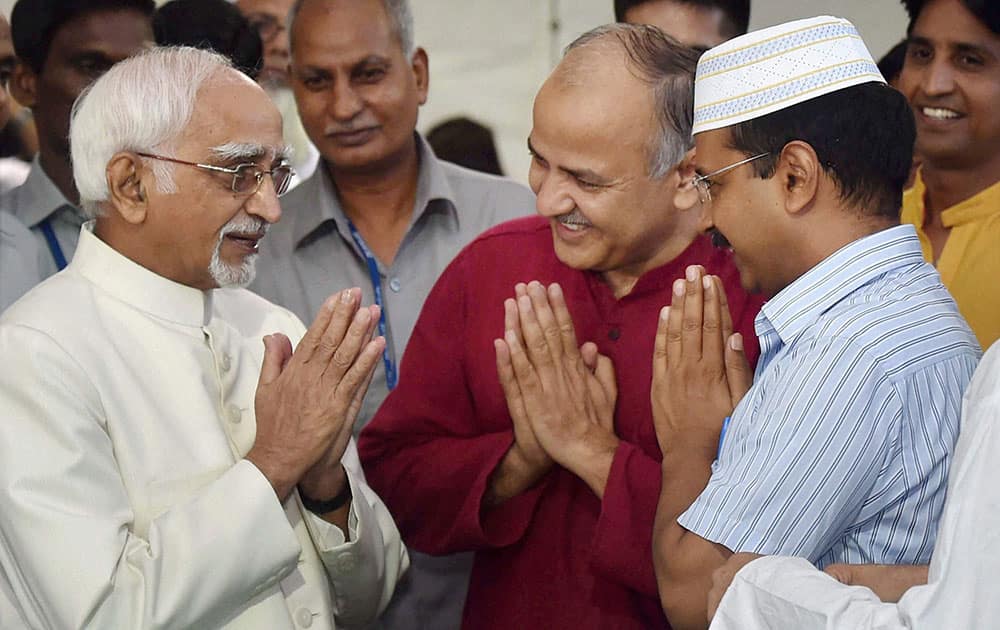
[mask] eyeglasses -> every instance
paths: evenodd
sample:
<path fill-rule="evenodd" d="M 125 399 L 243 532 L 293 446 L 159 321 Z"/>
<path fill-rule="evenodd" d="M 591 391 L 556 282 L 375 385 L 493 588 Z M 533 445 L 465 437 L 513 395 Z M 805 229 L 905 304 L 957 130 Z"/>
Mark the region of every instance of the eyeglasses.
<path fill-rule="evenodd" d="M 291 180 L 295 172 L 289 164 L 283 162 L 269 170 L 263 170 L 257 164 L 251 163 L 240 164 L 234 167 L 227 167 L 198 163 L 147 153 L 137 153 L 143 157 L 191 166 L 206 170 L 231 174 L 233 177 L 231 187 L 233 192 L 243 195 L 252 195 L 258 191 L 266 174 L 271 176 L 276 195 L 280 196 L 287 192 Z"/>
<path fill-rule="evenodd" d="M 705 175 L 700 175 L 693 178 L 692 182 L 698 190 L 701 203 L 706 204 L 712 201 L 710 189 L 713 184 L 712 178 L 728 172 L 738 167 L 749 163 L 769 155 L 769 151 L 742 160 L 727 166 Z"/>

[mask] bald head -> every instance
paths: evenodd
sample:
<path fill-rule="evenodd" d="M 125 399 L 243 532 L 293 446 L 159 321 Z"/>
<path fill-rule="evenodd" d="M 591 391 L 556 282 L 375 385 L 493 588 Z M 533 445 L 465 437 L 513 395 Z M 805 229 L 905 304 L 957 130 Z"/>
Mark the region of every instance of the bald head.
<path fill-rule="evenodd" d="M 571 44 L 566 50 L 563 57 L 546 81 L 567 86 L 582 86 L 605 80 L 609 72 L 614 73 L 614 68 L 617 64 L 618 70 L 629 65 L 629 60 L 622 42 L 612 33 L 605 33 L 584 42 Z"/>

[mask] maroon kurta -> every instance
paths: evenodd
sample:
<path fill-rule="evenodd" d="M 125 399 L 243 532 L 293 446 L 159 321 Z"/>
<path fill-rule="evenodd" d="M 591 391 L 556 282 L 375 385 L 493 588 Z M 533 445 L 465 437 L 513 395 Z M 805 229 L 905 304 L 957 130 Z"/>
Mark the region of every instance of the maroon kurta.
<path fill-rule="evenodd" d="M 467 246 L 445 271 L 427 299 L 403 357 L 400 382 L 360 437 L 359 448 L 368 480 L 391 509 L 406 543 L 419 551 L 438 554 L 469 550 L 477 551 L 464 616 L 465 629 L 643 629 L 667 626 L 659 604 L 651 554 L 652 526 L 661 483 L 660 454 L 653 426 L 649 393 L 653 344 L 659 309 L 670 302 L 671 285 L 690 264 L 700 264 L 724 281 L 736 330 L 743 333 L 748 356 L 755 362 L 759 351 L 752 323 L 762 301 L 744 294 L 729 253 L 712 247 L 707 238 L 699 237 L 677 259 L 642 276 L 630 294 L 617 301 L 597 274 L 570 269 L 555 257 L 549 223 L 537 216 L 498 225 Z M 504 336 L 504 298 L 513 297 L 515 283 L 532 281 L 561 284 L 580 342 L 592 341 L 614 362 L 619 390 L 614 428 L 621 441 L 611 469 L 602 503 L 578 477 L 557 466 L 533 488 L 481 516 L 480 510 L 489 477 L 513 441 L 512 423 L 496 372 L 493 340 Z"/>

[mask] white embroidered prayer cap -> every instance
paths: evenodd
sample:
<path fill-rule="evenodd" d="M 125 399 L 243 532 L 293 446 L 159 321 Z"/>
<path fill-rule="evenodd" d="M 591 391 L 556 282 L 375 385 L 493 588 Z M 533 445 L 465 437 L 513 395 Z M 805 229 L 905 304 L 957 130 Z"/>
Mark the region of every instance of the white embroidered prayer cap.
<path fill-rule="evenodd" d="M 705 52 L 698 63 L 695 82 L 693 134 L 729 126 L 765 115 L 822 95 L 855 85 L 874 81 L 886 83 L 871 55 L 853 24 L 845 19 L 829 16 L 821 16 L 786 23 L 746 34 L 728 41 Z"/>

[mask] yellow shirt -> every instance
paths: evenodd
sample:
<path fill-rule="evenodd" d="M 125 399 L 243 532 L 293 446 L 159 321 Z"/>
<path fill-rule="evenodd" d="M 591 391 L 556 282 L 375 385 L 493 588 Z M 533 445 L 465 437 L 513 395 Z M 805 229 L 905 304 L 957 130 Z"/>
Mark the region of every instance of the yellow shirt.
<path fill-rule="evenodd" d="M 943 283 L 952 294 L 961 312 L 976 335 L 984 351 L 1000 337 L 1000 181 L 971 197 L 941 212 L 942 224 L 951 230 L 937 264 Z M 919 173 L 913 187 L 903 194 L 902 221 L 914 225 L 920 239 L 925 259 L 933 263 L 932 244 L 923 230 L 925 186 Z"/>

